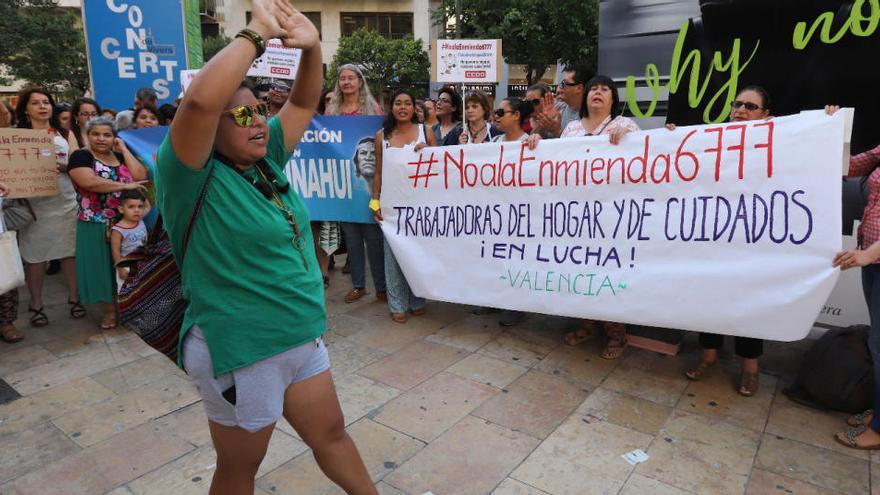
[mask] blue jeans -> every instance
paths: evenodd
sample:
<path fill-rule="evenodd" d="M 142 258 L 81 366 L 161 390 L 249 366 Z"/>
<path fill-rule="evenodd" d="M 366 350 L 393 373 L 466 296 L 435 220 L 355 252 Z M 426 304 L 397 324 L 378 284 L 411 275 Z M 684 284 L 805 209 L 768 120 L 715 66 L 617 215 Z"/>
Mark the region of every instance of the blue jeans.
<path fill-rule="evenodd" d="M 387 282 L 387 295 L 389 310 L 392 313 L 404 313 L 408 311 L 414 311 L 424 308 L 426 302 L 424 298 L 418 297 L 413 294 L 409 285 L 390 247 L 387 242 L 384 243 L 385 251 L 385 278 Z"/>
<path fill-rule="evenodd" d="M 862 285 L 869 311 L 870 320 L 869 347 L 873 362 L 874 382 L 873 401 L 875 413 L 869 426 L 876 432 L 880 432 L 880 385 L 880 265 L 872 264 L 862 268 Z"/>
<path fill-rule="evenodd" d="M 383 237 L 381 229 L 377 224 L 370 224 L 342 222 L 342 227 L 346 243 L 353 287 L 365 289 L 366 258 L 369 257 L 370 268 L 376 292 L 386 292 L 386 286 L 384 266 Z"/>

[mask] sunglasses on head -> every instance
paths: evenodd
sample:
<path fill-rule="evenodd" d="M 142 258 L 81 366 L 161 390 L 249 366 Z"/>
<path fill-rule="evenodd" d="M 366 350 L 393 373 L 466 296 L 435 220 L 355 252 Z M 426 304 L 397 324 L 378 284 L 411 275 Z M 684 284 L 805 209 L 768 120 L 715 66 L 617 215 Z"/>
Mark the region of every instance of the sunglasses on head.
<path fill-rule="evenodd" d="M 263 120 L 265 120 L 268 113 L 268 106 L 264 103 L 258 103 L 254 104 L 238 106 L 224 112 L 232 117 L 236 125 L 243 127 L 251 127 L 259 117 Z"/>
<path fill-rule="evenodd" d="M 290 91 L 290 87 L 284 84 L 280 83 L 272 83 L 270 87 L 275 90 L 278 91 L 284 92 L 288 92 Z"/>
<path fill-rule="evenodd" d="M 737 100 L 732 103 L 732 107 L 735 109 L 740 109 L 738 108 L 745 107 L 749 111 L 755 111 L 761 109 L 765 109 L 751 102 L 745 102 Z"/>

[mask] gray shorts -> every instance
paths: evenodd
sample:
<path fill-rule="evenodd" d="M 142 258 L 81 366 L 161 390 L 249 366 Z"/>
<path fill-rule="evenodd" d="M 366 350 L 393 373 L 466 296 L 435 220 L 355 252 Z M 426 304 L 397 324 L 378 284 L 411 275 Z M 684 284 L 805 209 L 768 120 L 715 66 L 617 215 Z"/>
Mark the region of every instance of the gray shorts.
<path fill-rule="evenodd" d="M 291 385 L 319 374 L 329 369 L 329 361 L 326 348 L 321 338 L 306 343 L 277 355 L 259 361 L 245 367 L 222 374 L 215 378 L 213 374 L 212 362 L 204 336 L 200 328 L 194 325 L 186 335 L 183 345 L 183 364 L 201 395 L 208 419 L 224 426 L 236 426 L 253 433 L 275 422 L 282 416 L 285 390 Z"/>

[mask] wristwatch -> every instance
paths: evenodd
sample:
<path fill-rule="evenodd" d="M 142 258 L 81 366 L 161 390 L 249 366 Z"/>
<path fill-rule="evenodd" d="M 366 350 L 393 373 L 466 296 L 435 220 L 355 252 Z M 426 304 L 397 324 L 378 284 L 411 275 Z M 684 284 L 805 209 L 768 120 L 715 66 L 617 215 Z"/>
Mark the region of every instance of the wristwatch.
<path fill-rule="evenodd" d="M 378 199 L 371 199 L 369 203 L 368 204 L 370 210 L 374 212 L 378 212 L 380 209 L 380 203 Z"/>

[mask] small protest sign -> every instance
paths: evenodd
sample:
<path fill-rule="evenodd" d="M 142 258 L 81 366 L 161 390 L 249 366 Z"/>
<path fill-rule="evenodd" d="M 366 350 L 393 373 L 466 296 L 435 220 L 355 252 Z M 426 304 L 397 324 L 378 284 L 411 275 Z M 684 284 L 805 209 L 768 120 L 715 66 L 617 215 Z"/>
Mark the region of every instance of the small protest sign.
<path fill-rule="evenodd" d="M 497 40 L 437 40 L 432 43 L 432 80 L 437 82 L 450 83 L 494 83 L 499 81 L 501 62 L 501 39 Z"/>
<path fill-rule="evenodd" d="M 251 67 L 247 73 L 248 76 L 257 77 L 278 78 L 291 80 L 295 79 L 301 56 L 302 51 L 298 49 L 292 49 L 284 47 L 280 39 L 271 39 L 266 42 L 266 49 L 264 54 L 253 62 Z"/>
<path fill-rule="evenodd" d="M 58 194 L 58 176 L 53 135 L 43 130 L 0 128 L 0 182 L 4 182 L 12 189 L 7 198 L 21 198 L 45 196 L 54 196 Z"/>

